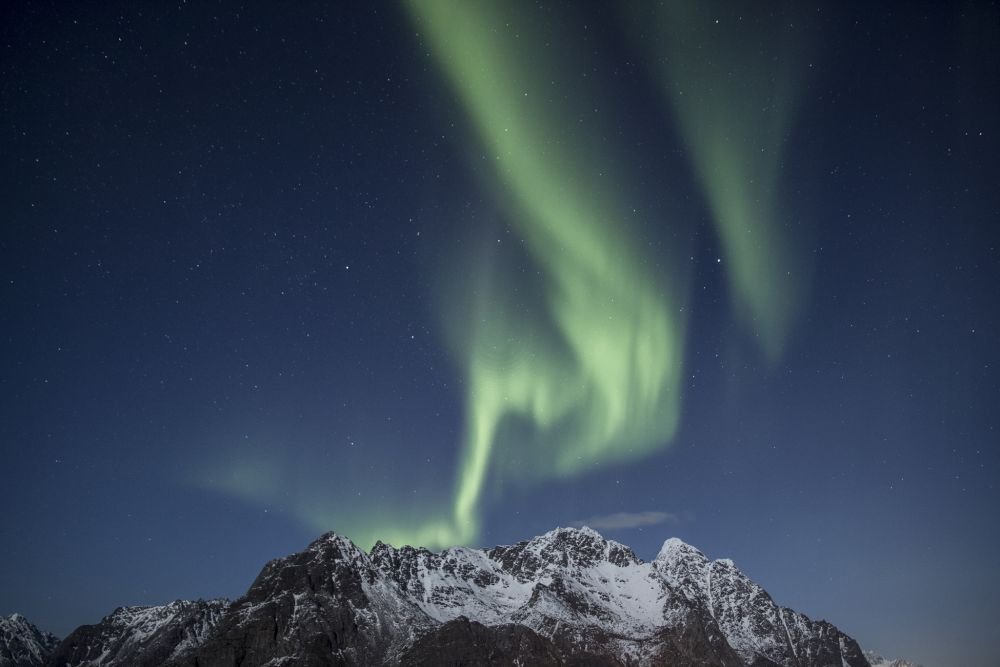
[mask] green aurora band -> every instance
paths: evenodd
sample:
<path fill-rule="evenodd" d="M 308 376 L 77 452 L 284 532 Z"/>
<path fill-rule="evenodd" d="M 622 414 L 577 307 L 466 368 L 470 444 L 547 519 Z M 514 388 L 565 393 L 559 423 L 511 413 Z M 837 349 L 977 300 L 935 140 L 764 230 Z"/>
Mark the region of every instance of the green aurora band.
<path fill-rule="evenodd" d="M 679 423 L 688 268 L 673 248 L 657 247 L 657 258 L 647 256 L 622 185 L 629 178 L 606 145 L 613 128 L 602 127 L 598 114 L 581 116 L 580 109 L 595 109 L 609 98 L 593 81 L 579 77 L 579 62 L 562 62 L 562 43 L 549 18 L 520 3 L 471 0 L 405 0 L 419 36 L 464 111 L 474 140 L 470 155 L 502 215 L 520 239 L 518 261 L 532 263 L 534 272 L 505 271 L 510 258 L 497 249 L 486 257 L 457 257 L 440 295 L 446 336 L 465 380 L 465 430 L 450 501 L 438 500 L 437 508 L 382 500 L 360 512 L 332 498 L 337 494 L 315 470 L 276 461 L 272 455 L 243 452 L 223 474 L 200 478 L 197 483 L 255 503 L 279 506 L 314 529 L 341 531 L 365 548 L 379 540 L 434 548 L 474 542 L 478 538 L 487 488 L 504 480 L 527 483 L 582 474 L 607 464 L 638 459 L 671 442 Z M 805 280 L 785 226 L 776 218 L 777 178 L 791 114 L 792 66 L 775 68 L 773 51 L 789 41 L 754 24 L 750 39 L 712 20 L 713 13 L 700 3 L 668 3 L 658 10 L 641 3 L 629 6 L 639 42 L 655 37 L 650 53 L 707 199 L 723 249 L 735 308 L 772 363 L 780 357 Z M 664 254 L 670 282 L 651 269 Z M 657 224 L 693 229 L 691 220 L 657 220 Z"/>
<path fill-rule="evenodd" d="M 738 315 L 772 364 L 779 360 L 809 279 L 809 267 L 793 239 L 805 230 L 788 223 L 777 207 L 778 180 L 791 127 L 803 68 L 808 21 L 796 5 L 768 4 L 758 7 L 748 4 L 708 0 L 696 2 L 632 3 L 635 33 L 649 33 L 654 39 L 647 49 L 660 74 L 664 90 L 706 196 L 723 249 L 729 283 Z"/>
<path fill-rule="evenodd" d="M 519 315 L 517 299 L 503 279 L 470 280 L 472 308 L 449 313 L 448 328 L 467 376 L 467 424 L 451 515 L 418 529 L 413 537 L 419 543 L 442 545 L 476 539 L 483 493 L 491 469 L 500 468 L 514 476 L 531 479 L 572 476 L 607 462 L 634 459 L 668 443 L 678 424 L 684 326 L 677 302 L 647 270 L 651 264 L 630 237 L 625 220 L 630 207 L 616 196 L 614 174 L 604 175 L 597 167 L 613 162 L 600 145 L 594 127 L 572 127 L 573 110 L 597 106 L 581 87 L 559 96 L 552 85 L 572 78 L 534 26 L 534 18 L 518 11 L 515 3 L 413 0 L 408 5 L 420 32 L 464 108 L 480 145 L 492 159 L 492 176 L 499 184 L 510 222 L 523 237 L 528 253 L 540 269 L 545 312 L 528 318 Z"/>

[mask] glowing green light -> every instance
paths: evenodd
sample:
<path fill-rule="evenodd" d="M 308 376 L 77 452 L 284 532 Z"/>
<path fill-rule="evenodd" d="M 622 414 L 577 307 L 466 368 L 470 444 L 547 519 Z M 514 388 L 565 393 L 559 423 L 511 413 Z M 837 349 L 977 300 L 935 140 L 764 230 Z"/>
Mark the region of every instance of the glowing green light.
<path fill-rule="evenodd" d="M 672 295 L 665 296 L 623 223 L 629 207 L 615 196 L 615 174 L 603 174 L 598 166 L 610 162 L 591 128 L 573 128 L 574 110 L 596 106 L 583 90 L 553 94 L 553 81 L 568 77 L 546 40 L 535 33 L 532 20 L 506 3 L 414 0 L 408 4 L 423 37 L 466 110 L 507 200 L 510 221 L 523 235 L 528 251 L 540 268 L 546 313 L 527 318 L 505 305 L 517 301 L 501 279 L 479 281 L 492 287 L 476 293 L 473 311 L 451 312 L 449 319 L 467 376 L 467 427 L 451 518 L 455 530 L 435 532 L 442 537 L 474 535 L 478 530 L 480 503 L 491 465 L 526 479 L 576 474 L 599 463 L 637 457 L 669 441 L 677 425 L 683 325 Z M 521 423 L 515 438 L 504 429 L 509 422 Z"/>
<path fill-rule="evenodd" d="M 452 495 L 401 508 L 389 489 L 375 501 L 344 505 L 316 470 L 290 472 L 281 480 L 261 462 L 237 467 L 235 477 L 207 480 L 204 484 L 256 502 L 277 502 L 311 527 L 342 531 L 364 547 L 380 540 L 435 547 L 474 542 L 479 533 L 486 485 L 499 478 L 525 482 L 573 476 L 609 463 L 636 459 L 671 441 L 678 425 L 685 320 L 681 306 L 686 278 L 668 249 L 657 248 L 658 260 L 670 267 L 669 283 L 664 285 L 631 222 L 631 207 L 621 194 L 628 177 L 617 167 L 597 110 L 609 97 L 579 76 L 580 64 L 560 61 L 570 50 L 547 20 L 520 3 L 470 0 L 406 0 L 419 37 L 466 114 L 474 139 L 471 151 L 502 216 L 523 243 L 516 262 L 531 263 L 530 279 L 517 278 L 509 271 L 514 261 L 500 253 L 456 274 L 441 295 L 446 332 L 464 378 L 466 419 Z M 781 52 L 789 28 L 781 23 L 747 31 L 712 20 L 711 10 L 727 6 L 669 1 L 662 9 L 642 2 L 633 8 L 644 33 L 657 37 L 649 47 L 719 233 L 733 300 L 745 325 L 755 332 L 767 357 L 774 362 L 782 352 L 806 278 L 778 206 L 777 181 L 794 102 L 792 61 L 775 61 L 775 51 L 793 59 L 795 44 Z M 662 220 L 662 224 L 689 226 L 689 221 Z"/>
<path fill-rule="evenodd" d="M 665 91 L 707 197 L 722 244 L 730 287 L 741 319 L 750 331 L 756 334 L 763 350 L 772 363 L 779 358 L 809 278 L 807 266 L 793 241 L 798 231 L 783 215 L 777 202 L 778 175 L 782 165 L 796 101 L 798 77 L 804 62 L 805 20 L 768 9 L 768 16 L 759 16 L 748 7 L 741 15 L 729 2 L 700 2 L 634 3 L 640 31 L 656 36 L 648 46 L 652 61 L 659 66 Z"/>

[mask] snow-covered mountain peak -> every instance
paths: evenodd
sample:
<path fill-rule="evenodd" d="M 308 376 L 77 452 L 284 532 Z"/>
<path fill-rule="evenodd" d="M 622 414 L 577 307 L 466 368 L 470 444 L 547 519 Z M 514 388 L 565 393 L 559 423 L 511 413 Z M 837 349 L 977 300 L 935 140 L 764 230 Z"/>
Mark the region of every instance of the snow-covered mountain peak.
<path fill-rule="evenodd" d="M 500 563 L 505 570 L 511 572 L 520 580 L 524 581 L 535 578 L 541 573 L 564 569 L 591 568 L 604 561 L 621 567 L 642 563 L 629 547 L 605 538 L 591 528 L 557 528 L 531 540 L 510 546 L 496 547 L 488 552 L 490 558 Z"/>
<path fill-rule="evenodd" d="M 679 559 L 688 559 L 693 558 L 698 560 L 707 561 L 707 557 L 699 550 L 676 537 L 672 537 L 665 540 L 654 561 L 675 561 Z"/>
<path fill-rule="evenodd" d="M 586 526 L 581 527 L 558 527 L 532 539 L 528 542 L 537 543 L 550 543 L 559 542 L 579 544 L 580 543 L 603 543 L 608 541 L 602 535 L 595 530 Z"/>
<path fill-rule="evenodd" d="M 28 621 L 26 617 L 17 612 L 5 617 L 0 617 L 0 667 L 5 667 L 9 665 L 40 665 L 47 660 L 58 643 L 58 639 L 50 633 L 41 631 Z"/>
<path fill-rule="evenodd" d="M 307 549 L 307 551 L 325 555 L 330 557 L 353 561 L 359 558 L 367 559 L 367 554 L 357 546 L 348 538 L 331 531 L 324 534 L 312 542 Z"/>
<path fill-rule="evenodd" d="M 594 540 L 604 540 L 605 537 L 589 526 L 581 526 L 577 528 L 570 526 L 556 526 L 555 528 L 535 538 L 536 540 L 547 539 L 554 539 L 561 536 L 577 536 Z"/>

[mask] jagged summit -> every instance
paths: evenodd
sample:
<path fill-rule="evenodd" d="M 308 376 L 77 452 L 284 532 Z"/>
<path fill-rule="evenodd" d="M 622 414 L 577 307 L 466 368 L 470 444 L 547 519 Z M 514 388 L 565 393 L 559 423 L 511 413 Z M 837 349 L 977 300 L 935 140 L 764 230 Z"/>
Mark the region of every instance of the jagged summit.
<path fill-rule="evenodd" d="M 629 547 L 605 538 L 591 528 L 557 528 L 533 539 L 509 546 L 499 546 L 487 551 L 490 557 L 500 562 L 521 580 L 528 580 L 551 566 L 569 567 L 592 567 L 601 562 L 608 562 L 619 566 L 637 565 L 642 562 Z"/>
<path fill-rule="evenodd" d="M 587 553 L 594 551 L 598 552 L 602 550 L 607 554 L 620 551 L 633 552 L 630 548 L 617 542 L 604 538 L 598 531 L 586 526 L 581 527 L 558 527 L 540 536 L 534 538 L 528 543 L 539 544 L 551 544 L 556 545 L 560 548 L 570 550 L 580 550 Z M 633 559 L 638 560 L 633 553 Z"/>
<path fill-rule="evenodd" d="M 19 613 L 14 613 L 4 617 L 0 617 L 0 667 L 33 667 L 44 664 L 48 660 L 59 641 L 54 635 L 40 630 Z"/>
<path fill-rule="evenodd" d="M 642 562 L 630 548 L 585 528 L 559 528 L 516 544 L 483 549 L 454 547 L 438 552 L 411 546 L 394 547 L 378 541 L 367 554 L 342 535 L 328 532 L 312 542 L 304 551 L 271 561 L 262 570 L 244 596 L 234 601 L 178 602 L 158 607 L 122 607 L 94 626 L 82 626 L 59 646 L 50 665 L 68 666 L 166 665 L 174 667 L 407 664 L 507 664 L 686 665 L 702 667 L 869 667 L 856 642 L 833 626 L 776 605 L 767 593 L 726 560 L 710 561 L 702 552 L 676 538 L 668 539 L 653 562 Z"/>
<path fill-rule="evenodd" d="M 352 540 L 346 536 L 332 531 L 328 531 L 311 542 L 306 550 L 320 550 L 337 549 L 343 556 L 354 557 L 359 553 L 364 554 L 363 550 L 356 546 Z"/>
<path fill-rule="evenodd" d="M 537 536 L 529 541 L 539 541 L 563 539 L 568 538 L 572 540 L 576 540 L 587 539 L 601 541 L 607 541 L 599 532 L 585 525 L 577 527 L 557 527 L 539 536 Z"/>

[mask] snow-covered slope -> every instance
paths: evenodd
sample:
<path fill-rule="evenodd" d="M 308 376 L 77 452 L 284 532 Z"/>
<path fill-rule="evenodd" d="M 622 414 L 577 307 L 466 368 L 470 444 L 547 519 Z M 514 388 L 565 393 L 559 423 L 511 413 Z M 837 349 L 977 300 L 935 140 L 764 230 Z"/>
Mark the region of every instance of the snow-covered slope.
<path fill-rule="evenodd" d="M 367 554 L 344 537 L 329 533 L 303 551 L 267 564 L 243 598 L 227 603 L 176 603 L 162 607 L 119 609 L 97 626 L 83 626 L 58 647 L 59 665 L 171 665 L 175 667 L 408 664 L 437 664 L 450 660 L 465 664 L 509 664 L 696 665 L 703 667 L 867 667 L 869 663 L 853 640 L 833 626 L 782 607 L 727 560 L 711 561 L 696 549 L 676 539 L 667 540 L 655 560 L 643 563 L 627 546 L 605 539 L 593 530 L 560 528 L 526 542 L 489 549 L 452 548 L 439 553 L 411 547 L 396 548 L 379 543 Z"/>
<path fill-rule="evenodd" d="M 531 541 L 484 551 L 457 547 L 438 554 L 407 547 L 397 550 L 380 543 L 372 550 L 371 561 L 380 574 L 394 582 L 428 617 L 442 624 L 465 616 L 486 625 L 515 624 L 525 626 L 563 646 L 585 646 L 598 642 L 618 656 L 641 659 L 664 626 L 675 626 L 686 617 L 666 602 L 671 592 L 653 568 L 639 560 L 628 547 L 603 538 L 593 530 L 585 529 L 558 529 Z"/>
<path fill-rule="evenodd" d="M 767 592 L 747 577 L 728 559 L 709 561 L 701 552 L 677 539 L 670 539 L 665 542 L 653 565 L 674 588 L 690 598 L 703 601 L 725 635 L 728 642 L 748 665 L 761 658 L 780 665 L 819 664 L 862 664 L 865 659 L 857 644 L 827 622 L 813 621 L 804 615 L 777 605 Z"/>
<path fill-rule="evenodd" d="M 6 617 L 0 617 L 0 667 L 37 667 L 44 664 L 58 643 L 58 639 L 52 634 L 40 631 L 23 616 L 19 614 L 13 614 Z"/>
<path fill-rule="evenodd" d="M 50 664 L 68 667 L 126 666 L 133 667 L 160 665 L 171 659 L 179 657 L 200 645 L 217 623 L 228 604 L 227 600 L 193 601 L 177 601 L 165 605 L 120 607 L 96 625 L 79 627 L 58 645 L 52 656 Z"/>

